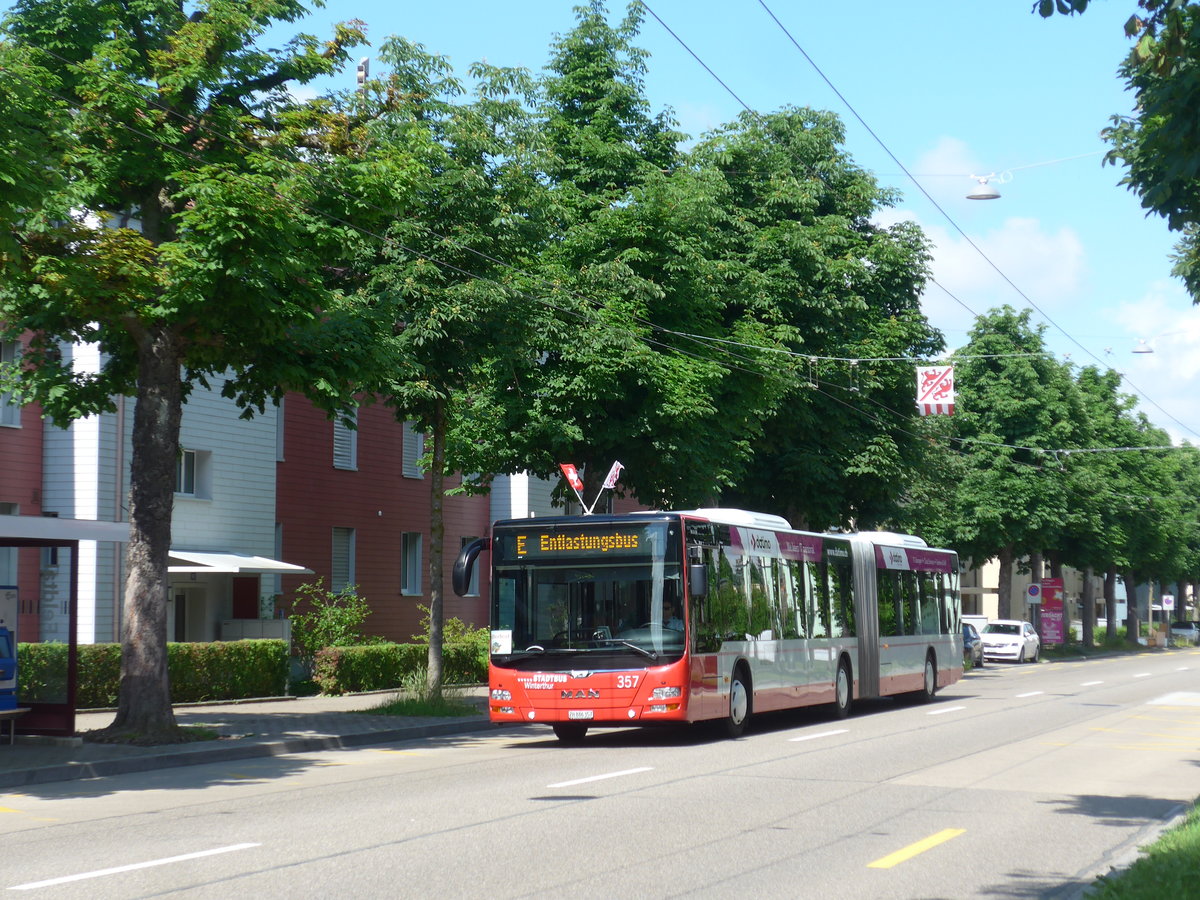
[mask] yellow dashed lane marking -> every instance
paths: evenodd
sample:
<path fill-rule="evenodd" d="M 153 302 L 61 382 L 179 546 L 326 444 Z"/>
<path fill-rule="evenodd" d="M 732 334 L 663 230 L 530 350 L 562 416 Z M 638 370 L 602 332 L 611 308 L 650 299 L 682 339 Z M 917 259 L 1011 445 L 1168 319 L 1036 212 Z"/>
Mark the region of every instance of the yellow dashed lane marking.
<path fill-rule="evenodd" d="M 965 829 L 956 829 L 950 828 L 942 831 L 868 864 L 868 867 L 885 869 L 893 867 L 935 847 L 965 833 Z"/>

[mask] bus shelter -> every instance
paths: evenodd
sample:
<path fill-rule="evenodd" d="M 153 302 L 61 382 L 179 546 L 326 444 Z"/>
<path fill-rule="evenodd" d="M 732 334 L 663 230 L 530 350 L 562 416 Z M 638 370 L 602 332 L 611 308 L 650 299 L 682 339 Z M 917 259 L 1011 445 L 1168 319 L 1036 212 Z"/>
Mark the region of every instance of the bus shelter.
<path fill-rule="evenodd" d="M 0 584 L 0 622 L 16 633 L 16 643 L 64 644 L 66 653 L 42 654 L 37 670 L 24 669 L 19 650 L 17 657 L 17 705 L 30 711 L 21 718 L 16 731 L 27 734 L 74 735 L 77 685 L 80 542 L 129 542 L 129 523 L 47 517 L 0 515 L 0 548 L 16 548 L 19 555 L 15 584 Z M 63 625 L 49 642 L 40 634 L 22 635 L 22 625 L 49 616 L 58 617 Z"/>

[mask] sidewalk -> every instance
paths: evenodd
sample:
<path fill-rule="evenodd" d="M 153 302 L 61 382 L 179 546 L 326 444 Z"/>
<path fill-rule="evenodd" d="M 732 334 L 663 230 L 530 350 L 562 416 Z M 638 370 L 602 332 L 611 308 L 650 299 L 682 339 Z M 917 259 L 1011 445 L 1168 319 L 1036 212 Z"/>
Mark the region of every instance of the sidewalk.
<path fill-rule="evenodd" d="M 115 718 L 115 710 L 77 712 L 75 737 L 17 736 L 15 744 L 0 743 L 0 790 L 39 784 L 238 759 L 345 748 L 490 729 L 485 713 L 462 717 L 404 717 L 361 713 L 391 700 L 394 691 L 331 697 L 279 698 L 218 704 L 177 706 L 174 711 L 179 725 L 207 727 L 221 736 L 216 740 L 147 747 L 90 743 L 77 735 L 108 726 Z M 465 697 L 483 707 L 485 688 L 473 688 Z"/>

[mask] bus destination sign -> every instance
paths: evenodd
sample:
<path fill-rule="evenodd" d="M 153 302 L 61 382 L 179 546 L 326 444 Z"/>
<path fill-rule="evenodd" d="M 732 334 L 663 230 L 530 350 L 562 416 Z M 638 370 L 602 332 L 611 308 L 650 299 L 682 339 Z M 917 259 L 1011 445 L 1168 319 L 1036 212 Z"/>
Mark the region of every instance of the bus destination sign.
<path fill-rule="evenodd" d="M 642 530 L 613 528 L 569 531 L 559 530 L 546 530 L 518 531 L 512 535 L 514 556 L 520 557 L 586 554 L 643 554 L 647 552 L 646 535 Z"/>

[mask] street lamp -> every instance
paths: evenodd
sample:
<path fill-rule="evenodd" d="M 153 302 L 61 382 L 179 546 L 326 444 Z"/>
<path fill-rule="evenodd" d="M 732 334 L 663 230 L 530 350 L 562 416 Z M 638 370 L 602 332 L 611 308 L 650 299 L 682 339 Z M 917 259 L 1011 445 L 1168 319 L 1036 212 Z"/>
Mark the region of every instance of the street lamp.
<path fill-rule="evenodd" d="M 970 176 L 977 181 L 977 185 L 966 195 L 967 199 L 982 200 L 998 199 L 1001 195 L 996 186 L 990 183 L 990 179 L 997 177 L 994 173 L 987 176 Z"/>

